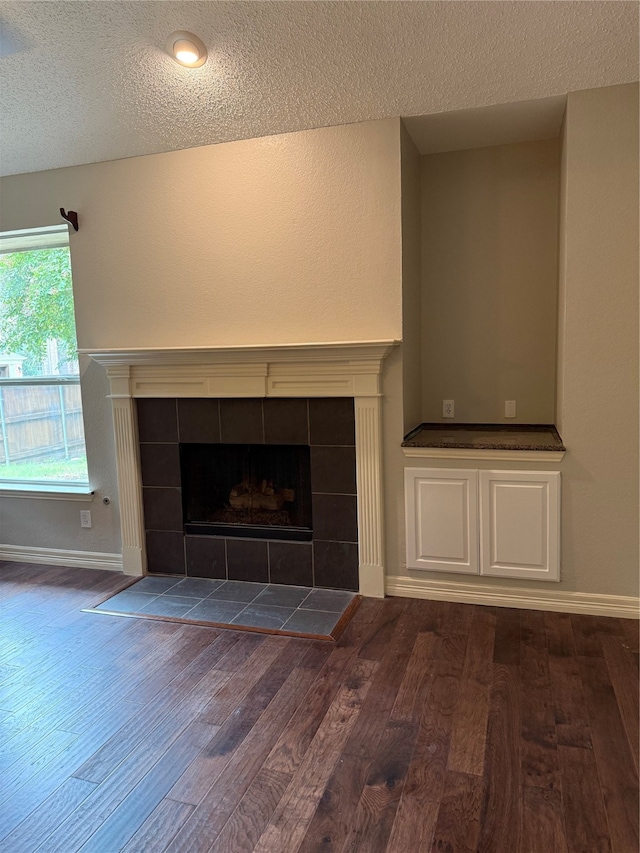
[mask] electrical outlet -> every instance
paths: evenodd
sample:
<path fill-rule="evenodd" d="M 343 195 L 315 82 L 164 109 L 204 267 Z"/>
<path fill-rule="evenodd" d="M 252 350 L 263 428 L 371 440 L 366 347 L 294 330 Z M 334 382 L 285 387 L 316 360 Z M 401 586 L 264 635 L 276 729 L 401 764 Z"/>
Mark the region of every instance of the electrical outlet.
<path fill-rule="evenodd" d="M 82 528 L 91 528 L 92 526 L 91 516 L 91 512 L 87 510 L 82 510 L 84 511 L 80 511 L 80 522 Z"/>
<path fill-rule="evenodd" d="M 442 400 L 442 418 L 454 418 L 454 400 Z"/>
<path fill-rule="evenodd" d="M 505 407 L 504 414 L 505 418 L 516 418 L 516 400 L 505 400 Z"/>

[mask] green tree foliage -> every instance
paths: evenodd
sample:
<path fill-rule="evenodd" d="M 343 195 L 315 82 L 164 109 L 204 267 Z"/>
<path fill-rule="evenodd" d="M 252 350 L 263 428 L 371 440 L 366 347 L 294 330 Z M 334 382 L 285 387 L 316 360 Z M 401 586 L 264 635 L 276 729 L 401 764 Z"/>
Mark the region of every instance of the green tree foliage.
<path fill-rule="evenodd" d="M 61 360 L 74 360 L 77 345 L 74 313 L 70 257 L 68 248 L 58 248 L 8 253 L 0 256 L 0 351 L 15 353 L 27 357 L 25 368 L 35 366 L 46 356 L 47 340 L 57 339 Z"/>

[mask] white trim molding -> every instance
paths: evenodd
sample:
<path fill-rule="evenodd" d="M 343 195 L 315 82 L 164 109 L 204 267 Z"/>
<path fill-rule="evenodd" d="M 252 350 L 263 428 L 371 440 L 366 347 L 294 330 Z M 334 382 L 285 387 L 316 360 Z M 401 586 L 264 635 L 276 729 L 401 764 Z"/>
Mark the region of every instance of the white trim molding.
<path fill-rule="evenodd" d="M 142 575 L 146 568 L 146 558 L 144 546 L 144 533 L 142 499 L 142 484 L 140 468 L 137 424 L 135 406 L 132 398 L 114 397 L 112 401 L 115 441 L 117 477 L 119 490 L 123 569 L 126 574 L 137 576 Z"/>
<path fill-rule="evenodd" d="M 409 458 L 442 459 L 474 460 L 481 461 L 490 460 L 528 462 L 561 463 L 566 451 L 539 451 L 457 448 L 413 447 L 402 447 L 403 454 Z"/>
<path fill-rule="evenodd" d="M 0 484 L 0 497 L 9 498 L 18 498 L 75 501 L 92 502 L 94 497 L 94 491 L 90 490 L 88 486 L 70 487 L 59 485 L 50 486 L 26 484 L 16 485 Z"/>
<path fill-rule="evenodd" d="M 23 562 L 57 566 L 107 570 L 119 572 L 123 572 L 123 561 L 121 555 L 115 553 L 69 550 L 10 545 L 0 545 L 0 560 L 11 562 Z"/>
<path fill-rule="evenodd" d="M 385 581 L 383 527 L 381 384 L 382 362 L 398 340 L 377 341 L 343 342 L 207 348 L 79 350 L 105 367 L 110 383 L 114 420 L 122 534 L 124 572 L 131 575 L 142 575 L 146 566 L 143 526 L 142 495 L 134 398 L 228 398 L 353 397 L 356 423 L 356 456 L 358 499 L 359 591 L 366 596 L 383 597 Z"/>
<path fill-rule="evenodd" d="M 450 581 L 441 581 L 405 576 L 387 576 L 386 581 L 386 594 L 394 596 L 526 609 L 542 610 L 623 618 L 640 619 L 640 598 L 633 597 L 554 590 L 550 591 Z"/>
<path fill-rule="evenodd" d="M 138 397 L 297 397 L 380 396 L 381 363 L 397 340 L 380 341 L 199 348 L 112 350 L 79 350 L 106 368 L 111 384 L 111 396 Z"/>
<path fill-rule="evenodd" d="M 382 422 L 380 397 L 355 397 L 356 460 L 359 564 L 359 594 L 370 597 L 384 598 L 384 528 L 382 474 Z"/>

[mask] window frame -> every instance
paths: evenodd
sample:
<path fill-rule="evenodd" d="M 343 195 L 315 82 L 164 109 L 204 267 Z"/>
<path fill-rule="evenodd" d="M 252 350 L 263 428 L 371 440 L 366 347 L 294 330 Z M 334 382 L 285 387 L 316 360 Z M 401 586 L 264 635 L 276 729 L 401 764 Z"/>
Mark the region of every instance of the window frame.
<path fill-rule="evenodd" d="M 0 496 L 53 498 L 85 500 L 93 495 L 88 474 L 86 480 L 74 480 L 22 478 L 8 478 L 2 476 L 2 465 L 0 465 Z M 68 225 L 54 225 L 44 227 L 0 232 L 0 256 L 5 254 L 63 248 L 70 249 Z M 0 393 L 7 387 L 44 386 L 65 387 L 77 385 L 80 391 L 83 424 L 84 426 L 84 405 L 82 399 L 81 376 L 65 374 L 44 376 L 0 378 Z M 0 428 L 6 452 L 6 433 L 4 427 L 4 415 Z M 86 456 L 86 436 L 84 436 L 84 447 Z"/>

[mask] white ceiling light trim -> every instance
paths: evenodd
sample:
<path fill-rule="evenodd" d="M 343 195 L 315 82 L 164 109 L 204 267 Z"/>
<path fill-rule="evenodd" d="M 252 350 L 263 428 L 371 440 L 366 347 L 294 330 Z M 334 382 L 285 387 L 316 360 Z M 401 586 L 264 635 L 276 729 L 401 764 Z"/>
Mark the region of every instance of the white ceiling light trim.
<path fill-rule="evenodd" d="M 171 55 L 174 60 L 185 67 L 194 68 L 202 66 L 207 61 L 207 51 L 205 46 L 199 38 L 190 32 L 184 31 L 176 31 L 169 36 L 166 43 L 167 52 Z"/>

